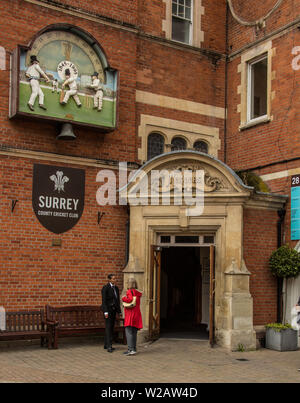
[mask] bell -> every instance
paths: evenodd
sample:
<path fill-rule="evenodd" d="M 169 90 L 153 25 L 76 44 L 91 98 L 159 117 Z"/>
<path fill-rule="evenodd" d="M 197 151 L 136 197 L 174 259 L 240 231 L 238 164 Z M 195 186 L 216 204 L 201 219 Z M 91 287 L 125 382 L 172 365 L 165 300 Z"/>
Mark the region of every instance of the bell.
<path fill-rule="evenodd" d="M 61 132 L 56 138 L 58 140 L 75 140 L 76 138 L 75 133 L 74 135 L 72 124 L 68 123 L 65 123 L 62 125 Z"/>

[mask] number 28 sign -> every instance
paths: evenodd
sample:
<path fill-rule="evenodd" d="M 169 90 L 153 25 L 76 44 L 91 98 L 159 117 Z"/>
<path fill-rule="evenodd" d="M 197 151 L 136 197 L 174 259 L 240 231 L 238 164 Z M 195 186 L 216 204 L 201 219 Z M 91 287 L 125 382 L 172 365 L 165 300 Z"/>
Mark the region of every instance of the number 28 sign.
<path fill-rule="evenodd" d="M 295 175 L 291 177 L 291 240 L 299 240 L 300 238 L 300 173 L 299 175 Z"/>

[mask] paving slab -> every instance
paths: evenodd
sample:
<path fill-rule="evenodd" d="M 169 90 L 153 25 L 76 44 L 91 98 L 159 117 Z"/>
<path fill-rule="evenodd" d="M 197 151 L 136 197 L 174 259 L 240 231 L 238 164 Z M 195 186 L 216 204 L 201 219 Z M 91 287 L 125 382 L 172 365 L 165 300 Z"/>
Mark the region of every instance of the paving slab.
<path fill-rule="evenodd" d="M 7 383 L 104 383 L 162 383 L 294 383 L 300 383 L 300 350 L 289 352 L 281 352 L 265 349 L 246 352 L 232 352 L 219 347 L 211 348 L 207 341 L 197 340 L 186 340 L 162 338 L 155 342 L 139 345 L 137 356 L 126 356 L 122 354 L 128 347 L 116 343 L 116 349 L 112 354 L 103 349 L 102 341 L 77 341 L 70 343 L 60 343 L 58 350 L 49 350 L 35 344 L 10 346 L 0 346 L 0 383 Z M 132 367 L 133 362 L 135 370 L 133 374 Z"/>

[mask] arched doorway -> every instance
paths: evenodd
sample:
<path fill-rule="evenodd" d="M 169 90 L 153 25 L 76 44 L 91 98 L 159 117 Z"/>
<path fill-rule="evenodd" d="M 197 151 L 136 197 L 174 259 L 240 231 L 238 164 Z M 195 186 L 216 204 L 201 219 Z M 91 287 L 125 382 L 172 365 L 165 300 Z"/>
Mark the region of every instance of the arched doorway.
<path fill-rule="evenodd" d="M 200 316 L 199 291 L 203 292 L 203 280 L 195 268 L 202 256 L 188 264 L 197 253 L 189 243 L 189 259 L 179 259 L 180 252 L 175 252 L 175 246 L 162 254 L 164 239 L 158 237 L 186 237 L 213 236 L 214 254 L 214 278 L 209 278 L 211 288 L 210 297 L 214 297 L 214 304 L 209 304 L 211 321 L 209 325 L 213 328 L 215 340 L 219 345 L 234 349 L 241 343 L 246 348 L 256 348 L 256 338 L 253 326 L 253 303 L 249 288 L 249 274 L 243 258 L 243 210 L 247 202 L 258 205 L 272 203 L 273 197 L 269 195 L 256 197 L 254 189 L 244 185 L 238 176 L 227 166 L 215 158 L 198 152 L 185 150 L 163 154 L 152 159 L 141 168 L 142 176 L 146 180 L 142 185 L 138 173 L 126 187 L 129 203 L 139 190 L 143 203 L 130 203 L 130 242 L 129 261 L 124 271 L 124 281 L 133 276 L 137 279 L 143 292 L 142 309 L 144 328 L 140 333 L 140 338 L 159 337 L 165 317 L 170 320 L 174 316 L 175 321 L 180 321 L 180 314 L 176 315 L 176 293 L 189 293 L 187 277 L 191 275 L 196 285 L 192 291 L 194 304 L 198 297 L 198 308 L 191 309 L 191 301 L 183 303 L 183 309 L 189 309 L 193 319 L 201 323 L 202 309 Z M 185 203 L 177 203 L 174 181 L 170 183 L 170 204 L 166 203 L 166 189 L 162 183 L 159 187 L 159 202 L 155 204 L 151 203 L 151 173 L 155 171 L 173 172 L 174 170 L 182 173 L 187 170 L 194 172 L 203 171 L 204 206 L 195 213 L 195 206 L 189 206 Z M 166 298 L 165 293 L 174 293 L 174 302 L 163 302 L 160 297 Z M 176 284 L 166 286 L 164 278 L 165 274 L 174 280 L 177 275 Z M 176 275 L 167 267 L 177 260 Z M 160 250 L 156 257 L 153 252 L 157 246 Z M 162 267 L 162 258 L 170 261 Z M 195 192 L 195 179 L 192 183 L 193 195 Z M 175 291 L 179 283 L 179 292 Z"/>

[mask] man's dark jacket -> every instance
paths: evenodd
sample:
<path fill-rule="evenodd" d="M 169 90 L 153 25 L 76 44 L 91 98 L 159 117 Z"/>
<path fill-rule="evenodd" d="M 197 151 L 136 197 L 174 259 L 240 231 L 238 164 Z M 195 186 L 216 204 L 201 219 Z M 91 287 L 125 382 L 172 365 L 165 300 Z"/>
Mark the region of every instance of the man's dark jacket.
<path fill-rule="evenodd" d="M 110 283 L 109 283 L 102 287 L 102 310 L 105 314 L 105 312 L 111 313 L 115 312 L 117 313 L 121 313 L 120 304 L 119 290 L 117 286 L 115 284 L 115 289 L 117 296 L 117 298 L 112 287 Z"/>

